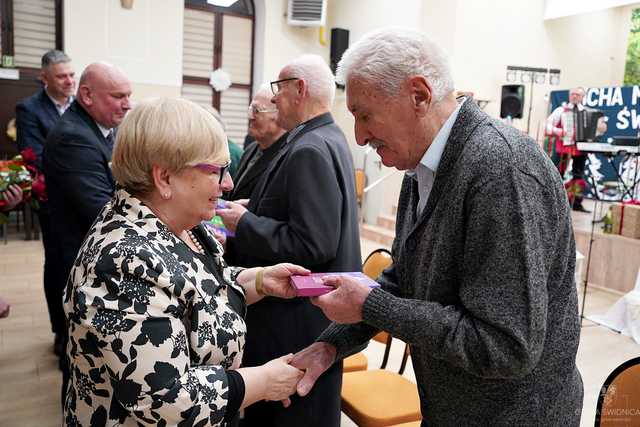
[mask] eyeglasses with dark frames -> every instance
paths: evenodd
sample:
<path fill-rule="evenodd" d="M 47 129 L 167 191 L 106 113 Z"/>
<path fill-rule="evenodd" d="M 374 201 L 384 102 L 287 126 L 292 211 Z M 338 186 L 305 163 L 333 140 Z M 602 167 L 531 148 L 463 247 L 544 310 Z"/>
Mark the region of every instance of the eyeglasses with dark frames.
<path fill-rule="evenodd" d="M 281 83 L 287 82 L 289 81 L 300 80 L 300 78 L 294 77 L 290 77 L 292 78 L 287 78 L 271 82 L 270 84 L 272 92 L 275 96 L 281 89 Z"/>
<path fill-rule="evenodd" d="M 192 166 L 211 174 L 219 174 L 218 184 L 221 185 L 224 179 L 225 173 L 228 173 L 228 169 L 231 163 L 232 162 L 228 162 L 222 165 L 204 163 L 200 163 Z"/>

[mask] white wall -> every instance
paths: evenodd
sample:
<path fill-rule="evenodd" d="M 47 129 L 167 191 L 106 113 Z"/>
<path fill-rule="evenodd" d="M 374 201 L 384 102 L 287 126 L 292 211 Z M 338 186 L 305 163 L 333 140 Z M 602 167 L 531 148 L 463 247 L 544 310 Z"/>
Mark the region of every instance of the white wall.
<path fill-rule="evenodd" d="M 545 8 L 545 19 L 552 19 L 574 15 L 621 6 L 630 5 L 637 3 L 635 0 L 547 0 Z"/>
<path fill-rule="evenodd" d="M 545 26 L 553 43 L 552 48 L 552 60 L 561 65 L 563 85 L 603 86 L 623 84 L 624 68 L 626 58 L 627 40 L 631 24 L 631 13 L 634 7 L 620 7 L 569 17 L 546 21 Z M 581 40 L 576 34 L 588 34 L 586 39 Z M 568 52 L 578 53 L 570 56 Z"/>
<path fill-rule="evenodd" d="M 507 65 L 553 68 L 561 69 L 561 82 L 559 86 L 534 84 L 530 135 L 543 137 L 539 130 L 548 112 L 547 95 L 551 90 L 566 89 L 577 85 L 588 86 L 603 86 L 622 84 L 626 51 L 626 41 L 630 25 L 631 7 L 615 8 L 548 21 L 544 21 L 544 2 L 501 0 L 459 0 L 455 16 L 455 35 L 450 52 L 457 88 L 475 92 L 476 98 L 492 100 L 484 110 L 495 117 L 499 114 L 500 94 L 501 85 L 506 84 L 505 75 Z M 530 100 L 531 85 L 526 84 L 524 120 L 516 120 L 514 126 L 525 131 Z M 438 9 L 434 3 L 433 8 L 435 15 Z"/>
<path fill-rule="evenodd" d="M 505 82 L 506 65 L 518 65 L 562 69 L 560 86 L 534 85 L 533 109 L 530 132 L 534 138 L 548 111 L 547 96 L 549 91 L 577 86 L 606 86 L 622 84 L 632 6 L 625 6 L 544 21 L 545 2 L 541 0 L 452 0 L 445 2 L 434 0 L 328 0 L 326 42 L 330 42 L 330 30 L 334 27 L 349 29 L 351 44 L 368 31 L 390 25 L 423 29 L 450 54 L 457 89 L 474 91 L 477 98 L 492 100 L 484 111 L 496 117 L 499 112 L 500 88 Z M 65 50 L 72 56 L 78 72 L 91 61 L 106 60 L 123 68 L 133 82 L 135 99 L 160 95 L 179 96 L 182 76 L 182 48 L 183 0 L 135 0 L 133 10 L 121 9 L 119 0 L 66 0 L 64 14 Z M 321 45 L 318 28 L 290 27 L 286 21 L 287 0 L 254 0 L 256 8 L 254 79 L 255 85 L 275 79 L 282 66 L 292 58 L 305 53 L 319 54 L 329 61 L 329 43 Z M 348 138 L 357 168 L 364 162 L 363 149 L 356 146 L 353 134 L 353 120 L 345 105 L 344 93 L 338 91 L 332 113 Z M 394 177 L 379 191 L 372 193 L 371 199 L 376 207 L 367 216 L 371 221 L 376 209 L 396 200 L 400 177 Z M 377 162 L 377 155 L 373 153 L 366 159 L 370 182 L 388 171 Z M 527 85 L 525 118 L 513 124 L 524 130 L 531 88 Z"/>
<path fill-rule="evenodd" d="M 403 0 L 400 4 L 384 0 L 328 0 L 325 37 L 326 45 L 321 44 L 319 28 L 296 27 L 288 25 L 286 20 L 287 0 L 254 0 L 256 8 L 256 56 L 254 60 L 254 80 L 256 85 L 276 78 L 280 70 L 288 61 L 302 54 L 311 53 L 321 55 L 328 63 L 330 59 L 330 29 L 337 27 L 349 29 L 351 43 L 369 31 L 374 29 L 392 25 L 419 29 L 422 25 L 423 0 Z M 338 90 L 332 113 L 337 123 L 343 130 L 349 142 L 356 167 L 364 167 L 364 149 L 356 145 L 353 130 L 353 118 L 347 109 L 344 92 Z M 381 175 L 387 173 L 388 169 L 381 165 L 375 152 L 367 157 L 366 169 L 371 183 Z M 377 191 L 370 194 L 370 210 L 366 215 L 369 220 L 373 221 L 383 203 L 385 191 Z"/>
<path fill-rule="evenodd" d="M 307 53 L 320 55 L 328 60 L 329 54 L 329 46 L 322 46 L 319 41 L 319 29 L 311 27 L 296 27 L 288 25 L 286 16 L 287 6 L 287 0 L 253 0 L 256 7 L 256 43 L 254 69 L 254 80 L 256 85 L 276 79 L 281 68 L 290 60 L 296 57 Z"/>
<path fill-rule="evenodd" d="M 457 17 L 460 0 L 450 0 L 445 2 L 438 0 L 423 0 L 421 30 L 430 36 L 430 38 L 442 48 L 451 57 L 454 53 L 455 36 L 457 32 L 458 24 Z"/>
<path fill-rule="evenodd" d="M 368 31 L 387 26 L 398 26 L 421 29 L 449 53 L 457 89 L 473 91 L 478 99 L 487 99 L 491 101 L 484 111 L 496 117 L 499 113 L 501 86 L 505 83 L 506 65 L 515 65 L 561 69 L 561 82 L 559 86 L 533 84 L 533 98 L 531 99 L 531 85 L 526 85 L 524 119 L 514 121 L 514 126 L 526 131 L 528 112 L 531 100 L 530 135 L 543 139 L 542 127 L 548 112 L 548 93 L 552 90 L 569 88 L 573 86 L 606 86 L 622 84 L 631 6 L 614 8 L 552 20 L 544 21 L 545 2 L 524 0 L 453 0 L 446 2 L 435 0 L 406 0 L 399 2 L 384 0 L 328 0 L 327 39 L 332 27 L 349 29 L 351 44 Z M 329 48 L 319 43 L 317 29 L 302 29 L 286 25 L 286 0 L 256 0 L 264 3 L 265 23 L 263 31 L 264 50 L 256 49 L 257 55 L 262 51 L 264 63 L 262 75 L 265 80 L 275 78 L 279 69 L 287 60 L 306 52 L 318 53 L 329 60 Z M 370 184 L 389 170 L 380 165 L 376 153 L 371 153 L 364 164 L 364 149 L 356 146 L 353 134 L 353 120 L 346 108 L 344 93 L 339 90 L 332 113 L 349 140 L 356 166 L 366 168 Z M 368 195 L 372 207 L 365 214 L 367 220 L 373 221 L 381 206 L 386 206 L 397 198 L 401 174 Z"/>
<path fill-rule="evenodd" d="M 369 31 L 386 26 L 397 26 L 416 29 L 421 28 L 422 14 L 424 0 L 404 0 L 396 2 L 385 0 L 329 0 L 327 22 L 329 27 L 340 27 L 350 30 L 350 43 L 357 40 Z"/>
<path fill-rule="evenodd" d="M 501 86 L 507 83 L 505 79 L 507 65 L 555 68 L 562 70 L 560 86 L 534 84 L 531 98 L 532 85 L 526 85 L 524 117 L 513 125 L 524 131 L 527 127 L 528 110 L 531 105 L 530 135 L 541 140 L 543 136 L 543 125 L 548 113 L 548 95 L 551 90 L 566 89 L 575 86 L 605 86 L 622 85 L 628 33 L 631 23 L 632 6 L 617 7 L 548 21 L 544 20 L 545 5 L 543 1 L 515 0 L 454 0 L 447 2 L 423 0 L 419 2 L 395 2 L 391 11 L 388 2 L 367 2 L 367 18 L 362 18 L 363 5 L 350 1 L 337 12 L 345 14 L 334 20 L 354 33 L 353 41 L 366 30 L 388 25 L 403 24 L 407 27 L 416 27 L 416 16 L 422 18 L 419 27 L 449 53 L 457 89 L 473 91 L 478 99 L 487 99 L 491 101 L 484 110 L 496 118 L 499 114 Z M 383 195 L 375 202 L 385 207 L 397 198 L 401 176 L 394 176 L 384 187 Z M 399 15 L 398 9 L 404 9 L 405 16 Z M 338 120 L 343 123 L 349 120 Z"/>
<path fill-rule="evenodd" d="M 64 38 L 65 50 L 72 58 L 78 74 L 87 65 L 96 61 L 107 61 L 123 69 L 132 82 L 134 99 L 140 99 L 151 96 L 179 96 L 182 82 L 182 32 L 184 4 L 182 0 L 136 0 L 132 9 L 123 9 L 118 0 L 65 0 L 64 5 Z"/>
<path fill-rule="evenodd" d="M 387 0 L 330 0 L 328 4 L 328 11 L 327 24 L 329 28 L 339 27 L 350 30 L 350 45 L 356 41 L 368 32 L 382 27 L 393 26 L 416 29 L 422 28 L 424 0 L 405 0 L 398 2 L 394 2 Z M 332 113 L 337 123 L 343 130 L 349 142 L 354 159 L 356 168 L 364 168 L 367 176 L 366 185 L 370 185 L 381 178 L 396 171 L 382 165 L 378 155 L 372 151 L 365 157 L 365 148 L 356 145 L 353 129 L 354 121 L 346 106 L 346 97 L 343 91 L 338 90 Z M 374 223 L 379 213 L 388 212 L 392 203 L 395 205 L 402 175 L 394 173 L 393 177 L 385 180 L 374 189 L 366 194 L 363 216 L 366 222 Z"/>

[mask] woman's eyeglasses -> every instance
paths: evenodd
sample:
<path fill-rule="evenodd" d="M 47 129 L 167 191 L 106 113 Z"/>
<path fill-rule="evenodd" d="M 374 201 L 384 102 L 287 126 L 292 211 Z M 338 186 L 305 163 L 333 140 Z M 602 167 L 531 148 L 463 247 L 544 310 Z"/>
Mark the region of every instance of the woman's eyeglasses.
<path fill-rule="evenodd" d="M 200 163 L 192 166 L 211 174 L 218 174 L 219 176 L 218 184 L 221 185 L 225 175 L 228 171 L 231 162 L 227 162 L 226 164 L 222 165 L 210 164 L 204 163 Z"/>

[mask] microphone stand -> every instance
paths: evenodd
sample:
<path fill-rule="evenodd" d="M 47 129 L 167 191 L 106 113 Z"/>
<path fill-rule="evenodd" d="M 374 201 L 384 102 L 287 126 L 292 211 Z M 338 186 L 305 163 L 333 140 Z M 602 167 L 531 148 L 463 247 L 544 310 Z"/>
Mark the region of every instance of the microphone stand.
<path fill-rule="evenodd" d="M 586 298 L 588 282 L 590 271 L 590 264 L 591 260 L 592 248 L 594 241 L 594 236 L 596 220 L 596 211 L 599 205 L 599 200 L 597 197 L 594 204 L 591 225 L 591 230 L 589 238 L 589 245 L 588 249 L 586 270 L 585 277 L 583 281 L 583 294 L 582 305 L 580 313 L 580 325 L 582 328 L 583 322 L 585 318 L 584 314 L 586 305 Z"/>

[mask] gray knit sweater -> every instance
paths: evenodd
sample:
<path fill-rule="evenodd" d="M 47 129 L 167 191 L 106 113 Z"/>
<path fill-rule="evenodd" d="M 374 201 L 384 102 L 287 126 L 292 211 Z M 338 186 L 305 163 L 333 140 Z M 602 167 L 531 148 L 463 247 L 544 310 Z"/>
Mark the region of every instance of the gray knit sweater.
<path fill-rule="evenodd" d="M 382 287 L 371 292 L 363 307 L 363 322 L 355 325 L 331 325 L 318 339 L 336 345 L 339 359 L 350 354 L 378 330 L 384 330 L 411 345 L 411 356 L 422 404 L 423 419 L 431 426 L 485 425 L 490 426 L 579 426 L 583 395 L 582 381 L 575 362 L 580 333 L 574 277 L 575 247 L 568 201 L 559 175 L 551 162 L 529 137 L 489 117 L 467 100 L 462 107 L 444 151 L 426 207 L 418 219 L 415 213 L 418 200 L 417 181 L 405 176 L 399 200 L 395 241 L 392 249 L 394 265 L 379 278 Z"/>

